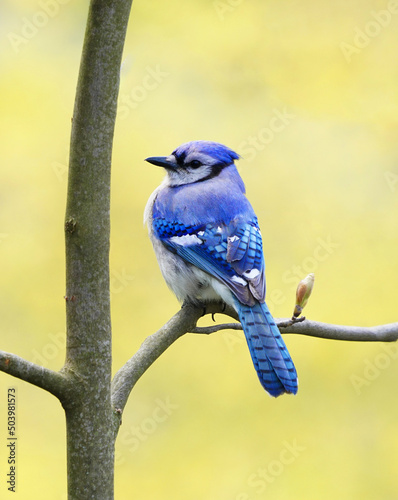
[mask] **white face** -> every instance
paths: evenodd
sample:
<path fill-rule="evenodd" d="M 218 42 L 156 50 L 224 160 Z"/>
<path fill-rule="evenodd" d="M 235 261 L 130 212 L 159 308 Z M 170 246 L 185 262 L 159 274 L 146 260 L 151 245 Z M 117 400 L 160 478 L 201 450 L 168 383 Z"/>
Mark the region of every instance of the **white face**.
<path fill-rule="evenodd" d="M 170 186 L 177 186 L 194 183 L 203 180 L 219 173 L 221 169 L 217 166 L 217 160 L 210 156 L 203 153 L 193 152 L 184 157 L 183 163 L 177 163 L 176 158 L 173 153 L 167 159 L 176 167 L 167 169 L 168 178 Z"/>

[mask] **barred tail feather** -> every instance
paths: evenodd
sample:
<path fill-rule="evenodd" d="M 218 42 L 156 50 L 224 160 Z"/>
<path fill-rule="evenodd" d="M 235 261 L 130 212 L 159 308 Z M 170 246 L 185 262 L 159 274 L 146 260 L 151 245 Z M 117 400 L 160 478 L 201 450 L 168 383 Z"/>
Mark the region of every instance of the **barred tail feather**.
<path fill-rule="evenodd" d="M 253 307 L 238 303 L 238 312 L 250 351 L 253 362 L 262 385 L 268 393 L 275 397 L 285 393 L 297 394 L 298 383 L 296 370 L 278 328 L 275 323 L 265 303 L 256 303 Z"/>

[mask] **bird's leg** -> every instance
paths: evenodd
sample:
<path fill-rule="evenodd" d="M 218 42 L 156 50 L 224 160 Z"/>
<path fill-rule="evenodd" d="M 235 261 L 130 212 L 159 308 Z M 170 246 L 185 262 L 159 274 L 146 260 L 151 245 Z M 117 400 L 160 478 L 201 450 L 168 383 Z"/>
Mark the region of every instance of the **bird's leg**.
<path fill-rule="evenodd" d="M 185 307 L 191 306 L 200 307 L 198 308 L 202 307 L 202 316 L 205 316 L 207 313 L 206 305 L 207 304 L 203 303 L 192 302 L 188 300 L 184 300 L 184 301 L 182 304 L 181 309 L 183 309 Z"/>

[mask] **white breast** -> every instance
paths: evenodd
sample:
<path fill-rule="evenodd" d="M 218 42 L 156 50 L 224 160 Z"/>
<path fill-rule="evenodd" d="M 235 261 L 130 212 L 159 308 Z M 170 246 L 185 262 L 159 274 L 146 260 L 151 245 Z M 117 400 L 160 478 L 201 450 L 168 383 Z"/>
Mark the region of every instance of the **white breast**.
<path fill-rule="evenodd" d="M 153 215 L 153 205 L 158 194 L 165 184 L 163 182 L 151 195 L 147 203 L 144 214 L 144 221 L 148 226 L 149 235 L 163 276 L 167 284 L 181 302 L 185 300 L 199 303 L 221 299 L 229 305 L 235 307 L 233 295 L 231 291 L 223 284 L 215 278 L 196 267 L 186 262 L 180 257 L 174 253 L 170 252 L 156 236 L 154 233 L 152 225 Z M 187 245 L 202 242 L 196 235 L 185 235 L 171 238 L 176 244 Z"/>

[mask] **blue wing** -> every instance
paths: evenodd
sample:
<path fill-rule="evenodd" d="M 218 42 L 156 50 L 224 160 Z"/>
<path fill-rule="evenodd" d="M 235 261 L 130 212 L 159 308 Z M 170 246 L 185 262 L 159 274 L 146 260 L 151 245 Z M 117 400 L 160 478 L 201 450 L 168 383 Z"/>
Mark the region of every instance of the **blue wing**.
<path fill-rule="evenodd" d="M 176 253 L 185 260 L 222 281 L 235 295 L 240 302 L 247 305 L 252 305 L 257 301 L 263 302 L 265 298 L 264 260 L 263 256 L 261 235 L 256 217 L 246 221 L 239 217 L 231 221 L 228 225 L 224 223 L 210 223 L 190 226 L 174 221 L 170 221 L 160 217 L 153 220 L 153 226 L 157 235 L 169 250 Z"/>
<path fill-rule="evenodd" d="M 262 239 L 255 215 L 249 220 L 244 220 L 240 217 L 234 219 L 228 224 L 214 222 L 189 226 L 179 222 L 171 221 L 161 217 L 154 218 L 153 227 L 157 235 L 167 248 L 188 262 L 217 278 L 231 290 L 237 299 L 236 304 L 256 371 L 263 387 L 274 397 L 286 392 L 297 393 L 297 376 L 295 368 L 278 329 L 264 301 L 265 293 L 264 261 L 262 247 Z"/>

